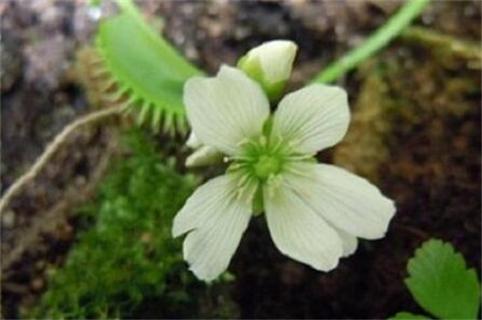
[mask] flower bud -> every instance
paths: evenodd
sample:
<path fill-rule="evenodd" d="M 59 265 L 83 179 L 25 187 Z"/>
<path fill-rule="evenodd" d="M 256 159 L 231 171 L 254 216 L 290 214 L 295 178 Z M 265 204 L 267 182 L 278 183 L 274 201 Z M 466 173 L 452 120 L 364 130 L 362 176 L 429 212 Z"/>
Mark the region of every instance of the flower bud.
<path fill-rule="evenodd" d="M 190 156 L 188 156 L 185 163 L 186 167 L 196 167 L 208 165 L 217 163 L 222 162 L 223 156 L 219 151 L 212 147 L 204 145 L 197 137 L 192 131 L 186 143 L 186 146 L 195 150 L 193 152 Z"/>
<path fill-rule="evenodd" d="M 260 84 L 267 94 L 271 101 L 277 100 L 280 96 L 285 85 L 291 74 L 293 64 L 297 50 L 297 46 L 294 42 L 287 40 L 274 40 L 262 44 L 252 49 L 238 61 L 238 67 L 242 70 L 249 76 Z"/>
<path fill-rule="evenodd" d="M 195 132 L 191 132 L 186 143 L 185 143 L 187 147 L 194 149 L 196 149 L 202 146 L 202 144 L 201 142 L 194 133 Z"/>
<path fill-rule="evenodd" d="M 218 163 L 222 162 L 223 156 L 220 152 L 213 148 L 209 146 L 202 146 L 195 150 L 191 155 L 187 157 L 185 164 L 187 168 L 204 166 Z"/>

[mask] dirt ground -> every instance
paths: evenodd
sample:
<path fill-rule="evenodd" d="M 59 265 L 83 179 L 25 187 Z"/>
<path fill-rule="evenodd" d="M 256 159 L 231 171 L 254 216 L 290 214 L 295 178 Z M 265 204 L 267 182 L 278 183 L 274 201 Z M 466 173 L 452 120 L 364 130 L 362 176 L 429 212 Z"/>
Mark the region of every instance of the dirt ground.
<path fill-rule="evenodd" d="M 263 219 L 254 219 L 232 262 L 231 270 L 238 277 L 231 290 L 243 318 L 385 318 L 401 310 L 420 311 L 411 298 L 403 283 L 407 260 L 424 240 L 435 237 L 451 242 L 480 273 L 481 253 L 480 149 L 481 145 L 480 64 L 470 53 L 454 51 L 449 41 L 462 41 L 480 46 L 481 1 L 440 1 L 431 5 L 416 24 L 451 37 L 444 43 L 435 46 L 427 40 L 402 37 L 376 57 L 338 82 L 348 89 L 354 115 L 348 136 L 340 146 L 320 155 L 320 159 L 341 165 L 372 180 L 397 203 L 397 213 L 386 238 L 378 241 L 362 241 L 356 254 L 342 261 L 337 269 L 329 273 L 317 272 L 280 254 L 272 243 Z M 0 3 L 1 29 L 2 181 L 2 192 L 29 166 L 60 129 L 79 115 L 90 111 L 86 97 L 71 72 L 76 50 L 90 42 L 97 22 L 84 1 L 10 0 Z M 139 2 L 147 17 L 185 56 L 208 72 L 215 72 L 221 63 L 233 64 L 239 55 L 260 42 L 275 38 L 289 38 L 297 42 L 300 48 L 291 88 L 298 87 L 329 62 L 360 42 L 397 9 L 399 2 L 363 1 L 194 1 L 146 1 Z M 110 156 L 117 153 L 115 123 L 108 123 L 100 128 L 92 127 L 73 136 L 70 143 L 57 154 L 38 179 L 21 194 L 2 217 L 2 315 L 6 318 L 16 318 L 21 307 L 32 303 L 46 287 L 45 278 L 48 264 L 61 264 L 76 232 L 76 226 L 69 219 L 75 206 L 91 197 L 96 184 L 101 178 Z"/>

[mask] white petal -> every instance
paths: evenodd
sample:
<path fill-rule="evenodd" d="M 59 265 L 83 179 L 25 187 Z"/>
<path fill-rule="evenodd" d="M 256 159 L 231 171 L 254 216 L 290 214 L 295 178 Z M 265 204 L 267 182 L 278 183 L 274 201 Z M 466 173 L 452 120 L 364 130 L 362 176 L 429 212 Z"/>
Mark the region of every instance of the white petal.
<path fill-rule="evenodd" d="M 357 237 L 369 239 L 378 239 L 385 235 L 390 221 L 396 210 L 393 201 L 381 194 L 378 188 L 366 180 L 343 169 L 332 165 L 300 163 L 292 165 L 289 169 L 293 172 L 286 180 L 293 190 L 316 212 L 337 228 Z"/>
<path fill-rule="evenodd" d="M 216 77 L 212 78 L 195 77 L 188 80 L 184 88 L 184 100 L 188 118 L 195 134 L 204 144 L 211 146 L 227 154 L 235 154 L 239 149 L 239 143 L 244 140 L 261 134 L 263 124 L 269 115 L 269 101 L 259 85 L 239 70 L 228 66 L 222 66 Z"/>
<path fill-rule="evenodd" d="M 189 264 L 191 269 L 198 278 L 207 281 L 213 280 L 226 270 L 233 255 L 240 242 L 241 237 L 248 225 L 251 214 L 251 208 L 252 200 L 237 196 L 237 177 L 231 174 L 214 178 L 198 188 L 175 217 L 172 232 L 175 237 L 184 233 L 189 232 L 184 242 L 183 248 L 184 258 Z"/>
<path fill-rule="evenodd" d="M 189 156 L 187 158 L 185 163 L 186 167 L 195 167 L 204 166 L 221 162 L 223 158 L 223 154 L 214 148 L 209 146 L 202 146 L 196 150 Z"/>
<path fill-rule="evenodd" d="M 264 77 L 268 83 L 274 83 L 287 80 L 291 76 L 292 67 L 297 51 L 297 46 L 294 42 L 286 40 L 273 40 L 262 44 L 250 50 L 247 54 L 246 64 L 255 63 L 258 58 L 262 69 Z"/>
<path fill-rule="evenodd" d="M 343 257 L 347 257 L 353 254 L 356 250 L 358 246 L 358 241 L 356 237 L 349 234 L 339 229 L 337 229 L 338 234 L 342 241 L 343 247 Z"/>
<path fill-rule="evenodd" d="M 295 152 L 313 154 L 320 150 L 333 146 L 341 140 L 347 131 L 350 117 L 347 96 L 346 92 L 342 88 L 318 84 L 314 84 L 287 95 L 282 99 L 274 116 L 272 135 L 273 138 L 281 138 L 289 142 Z"/>
<path fill-rule="evenodd" d="M 343 255 L 342 242 L 336 231 L 330 226 L 310 208 L 292 191 L 280 185 L 273 194 L 266 186 L 264 189 L 264 197 L 267 221 L 270 232 L 274 242 L 278 249 L 284 254 L 294 259 L 307 264 L 318 270 L 325 271 L 331 270 L 337 266 L 339 259 Z"/>

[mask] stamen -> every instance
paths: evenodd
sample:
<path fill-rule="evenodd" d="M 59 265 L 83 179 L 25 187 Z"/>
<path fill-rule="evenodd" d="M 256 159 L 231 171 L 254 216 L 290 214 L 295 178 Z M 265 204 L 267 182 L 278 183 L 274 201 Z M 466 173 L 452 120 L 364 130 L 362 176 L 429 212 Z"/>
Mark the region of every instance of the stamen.
<path fill-rule="evenodd" d="M 297 155 L 291 155 L 287 156 L 287 160 L 298 161 L 309 159 L 313 157 L 315 155 L 311 154 L 299 154 Z"/>
<path fill-rule="evenodd" d="M 225 159 L 236 161 L 253 161 L 255 158 L 253 156 L 241 155 L 236 155 L 229 157 L 225 157 Z"/>
<path fill-rule="evenodd" d="M 252 177 L 247 174 L 245 174 L 240 178 L 240 182 L 238 182 L 238 191 L 236 195 L 236 199 L 239 201 L 240 200 L 246 200 L 250 205 L 252 201 L 257 188 L 257 183 Z"/>
<path fill-rule="evenodd" d="M 302 170 L 300 170 L 298 166 L 297 166 L 289 165 L 291 166 L 287 166 L 286 169 L 287 172 L 295 174 L 300 176 L 305 177 L 311 178 L 312 177 L 312 173 L 310 169 L 310 171 Z"/>
<path fill-rule="evenodd" d="M 248 182 L 251 177 L 250 178 L 248 174 L 243 174 L 240 178 L 238 182 L 237 183 L 237 187 L 241 188 L 244 185 Z"/>
<path fill-rule="evenodd" d="M 229 168 L 231 171 L 236 170 L 243 169 L 241 168 L 246 168 L 249 164 L 245 162 L 238 162 L 231 164 L 229 167 Z"/>
<path fill-rule="evenodd" d="M 281 149 L 283 144 L 283 140 L 281 139 L 276 139 L 276 144 L 274 144 L 271 148 L 272 152 L 277 152 Z"/>

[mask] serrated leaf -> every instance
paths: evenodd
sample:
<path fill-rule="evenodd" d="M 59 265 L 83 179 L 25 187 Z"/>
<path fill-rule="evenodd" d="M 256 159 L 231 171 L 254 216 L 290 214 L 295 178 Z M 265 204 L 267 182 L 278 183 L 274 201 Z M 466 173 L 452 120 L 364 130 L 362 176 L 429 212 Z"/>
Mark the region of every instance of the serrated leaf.
<path fill-rule="evenodd" d="M 122 9 L 121 14 L 103 21 L 100 25 L 96 40 L 97 47 L 108 71 L 122 94 L 128 95 L 128 99 L 135 102 L 132 107 L 137 110 L 139 115 L 139 122 L 149 121 L 153 127 L 163 126 L 168 131 L 185 129 L 185 112 L 182 99 L 184 82 L 191 77 L 202 73 L 185 59 L 164 39 L 153 31 L 145 22 L 131 1 L 125 0 L 117 0 Z"/>
<path fill-rule="evenodd" d="M 409 313 L 411 312 L 399 312 L 394 316 L 388 319 L 391 320 L 425 320 L 430 319 L 430 318 L 420 315 Z"/>
<path fill-rule="evenodd" d="M 462 255 L 454 250 L 451 244 L 442 242 L 441 240 L 432 239 L 424 243 L 416 252 L 415 257 L 409 260 L 408 267 L 409 278 L 404 280 L 414 298 L 419 304 L 423 308 L 435 316 L 445 319 L 476 319 L 480 305 L 480 286 L 475 269 L 467 269 L 465 261 Z"/>

